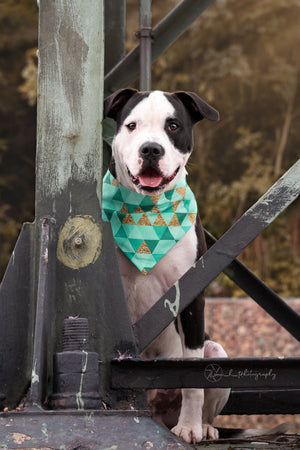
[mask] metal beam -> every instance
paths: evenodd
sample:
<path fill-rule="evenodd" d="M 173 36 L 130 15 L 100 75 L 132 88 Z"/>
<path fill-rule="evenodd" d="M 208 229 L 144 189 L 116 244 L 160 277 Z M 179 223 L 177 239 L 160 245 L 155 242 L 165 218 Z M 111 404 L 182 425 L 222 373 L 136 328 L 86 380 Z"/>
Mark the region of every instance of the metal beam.
<path fill-rule="evenodd" d="M 242 216 L 194 265 L 180 278 L 133 327 L 140 352 L 146 348 L 175 318 L 204 288 L 226 267 L 230 264 L 233 260 L 259 234 L 291 203 L 297 198 L 300 192 L 300 159 Z M 295 314 L 292 318 L 287 330 L 300 341 L 300 316 Z"/>
<path fill-rule="evenodd" d="M 152 0 L 140 0 L 140 29 L 138 34 L 140 41 L 140 91 L 151 91 L 151 68 L 152 56 L 151 58 L 152 50 Z"/>
<path fill-rule="evenodd" d="M 289 389 L 285 388 L 283 389 L 272 389 L 268 390 L 256 389 L 248 389 L 242 390 L 236 389 L 232 390 L 229 399 L 221 413 L 223 415 L 240 414 L 238 415 L 247 414 L 300 414 L 300 389 Z"/>
<path fill-rule="evenodd" d="M 110 224 L 103 222 L 101 212 L 102 190 L 102 122 L 103 100 L 104 26 L 103 1 L 59 0 L 52 2 L 40 0 L 39 45 L 39 60 L 36 193 L 36 241 L 40 233 L 40 220 L 46 216 L 55 217 L 57 234 L 56 249 L 52 262 L 56 274 L 54 315 L 50 318 L 53 328 L 53 352 L 60 352 L 62 348 L 62 324 L 66 317 L 79 315 L 89 319 L 91 351 L 98 353 L 101 361 L 100 380 L 100 391 L 106 402 L 115 406 L 118 400 L 111 397 L 109 378 L 110 359 L 130 348 L 135 352 L 134 338 L 119 271 Z M 122 320 L 122 328 L 110 326 L 115 321 Z M 52 376 L 48 370 L 48 380 Z"/>
<path fill-rule="evenodd" d="M 104 9 L 105 17 L 104 21 L 105 35 L 105 50 L 104 73 L 108 73 L 119 61 L 125 57 L 126 24 L 126 0 L 105 0 L 104 5 Z"/>
<path fill-rule="evenodd" d="M 163 19 L 159 23 L 153 30 L 152 63 L 185 31 L 215 0 L 183 0 Z M 139 60 L 140 46 L 138 45 L 105 76 L 105 90 L 111 92 L 119 88 L 128 86 L 132 82 L 138 77 L 139 69 Z"/>
<path fill-rule="evenodd" d="M 53 321 L 48 319 L 54 317 L 55 257 L 54 259 L 55 246 L 51 237 L 52 231 L 50 226 L 54 224 L 51 219 L 45 218 L 41 224 L 42 231 L 41 232 L 40 259 L 38 281 L 37 302 L 35 320 L 33 355 L 30 393 L 29 398 L 29 404 L 41 407 L 47 394 L 47 378 L 50 373 L 52 376 L 53 344 Z"/>
<path fill-rule="evenodd" d="M 116 389 L 165 389 L 188 388 L 258 388 L 263 389 L 286 388 L 300 388 L 299 376 L 300 364 L 300 357 L 294 358 L 224 358 L 182 359 L 161 359 L 151 360 L 131 359 L 115 360 L 111 362 L 112 372 L 112 387 Z"/>
<path fill-rule="evenodd" d="M 238 260 L 235 259 L 222 271 L 233 281 L 262 308 L 276 320 L 281 325 L 288 330 L 293 322 L 297 327 L 298 319 L 298 314 L 282 299 L 250 270 Z M 209 246 L 212 246 L 217 240 L 209 233 L 205 229 L 206 242 L 207 240 Z"/>
<path fill-rule="evenodd" d="M 23 226 L 10 260 L 3 279 L 0 285 L 0 401 L 0 410 L 6 407 L 12 408 L 18 405 L 30 382 L 33 345 L 34 316 L 33 311 L 34 306 L 32 273 L 33 261 L 33 243 L 35 235 L 34 224 L 26 223 Z"/>

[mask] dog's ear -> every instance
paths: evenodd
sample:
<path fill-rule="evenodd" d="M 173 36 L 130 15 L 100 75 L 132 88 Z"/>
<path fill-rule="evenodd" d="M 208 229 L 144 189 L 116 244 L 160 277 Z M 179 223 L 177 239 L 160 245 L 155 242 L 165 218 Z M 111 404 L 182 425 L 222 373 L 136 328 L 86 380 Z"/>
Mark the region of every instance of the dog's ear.
<path fill-rule="evenodd" d="M 122 109 L 127 102 L 134 94 L 138 92 L 136 89 L 126 88 L 124 89 L 120 89 L 115 92 L 109 96 L 104 100 L 104 118 L 109 117 L 115 120 L 119 111 Z"/>
<path fill-rule="evenodd" d="M 194 123 L 195 123 L 205 118 L 211 121 L 219 121 L 219 114 L 217 110 L 216 110 L 199 97 L 198 95 L 192 92 L 179 91 L 172 94 L 180 99 L 188 111 Z"/>

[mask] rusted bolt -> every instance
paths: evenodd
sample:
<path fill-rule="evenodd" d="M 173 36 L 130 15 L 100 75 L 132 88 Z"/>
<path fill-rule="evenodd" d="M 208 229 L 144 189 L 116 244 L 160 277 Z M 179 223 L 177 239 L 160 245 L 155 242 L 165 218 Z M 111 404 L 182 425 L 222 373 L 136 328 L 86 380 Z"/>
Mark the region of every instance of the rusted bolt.
<path fill-rule="evenodd" d="M 78 247 L 82 246 L 83 242 L 82 238 L 80 237 L 76 237 L 74 241 L 75 242 L 75 246 Z"/>
<path fill-rule="evenodd" d="M 77 317 L 70 317 L 64 320 L 63 329 L 63 351 L 54 354 L 53 369 L 53 392 L 50 398 L 49 404 L 51 408 L 68 409 L 103 409 L 102 403 L 102 399 L 99 393 L 99 356 L 97 352 L 88 352 L 89 342 L 89 336 L 88 319 Z"/>

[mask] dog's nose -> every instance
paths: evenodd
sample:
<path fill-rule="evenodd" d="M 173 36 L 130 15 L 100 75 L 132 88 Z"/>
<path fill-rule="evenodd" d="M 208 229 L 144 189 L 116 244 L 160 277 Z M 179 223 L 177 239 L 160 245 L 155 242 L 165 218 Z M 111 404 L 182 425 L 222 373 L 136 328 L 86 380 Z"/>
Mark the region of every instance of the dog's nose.
<path fill-rule="evenodd" d="M 151 160 L 159 159 L 163 156 L 165 152 L 163 147 L 159 144 L 154 142 L 145 142 L 140 148 L 139 153 L 141 157 Z"/>

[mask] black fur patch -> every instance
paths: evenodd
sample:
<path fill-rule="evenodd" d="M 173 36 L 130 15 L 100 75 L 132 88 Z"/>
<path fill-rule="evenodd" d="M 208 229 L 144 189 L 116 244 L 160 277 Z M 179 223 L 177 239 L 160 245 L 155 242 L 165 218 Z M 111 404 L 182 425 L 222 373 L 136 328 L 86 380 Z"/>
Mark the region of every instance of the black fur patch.
<path fill-rule="evenodd" d="M 204 341 L 209 336 L 205 335 L 204 310 L 205 302 L 204 293 L 202 292 L 188 307 L 184 309 L 180 316 L 181 318 L 181 322 L 185 338 L 185 344 L 188 348 L 193 349 L 199 348 L 203 347 Z M 195 232 L 196 231 L 198 243 L 197 250 L 197 260 L 204 254 L 207 248 L 205 238 L 204 232 L 202 227 L 199 215 L 197 215 Z"/>
<path fill-rule="evenodd" d="M 193 124 L 189 114 L 181 101 L 176 97 L 171 94 L 164 94 L 167 99 L 173 106 L 175 110 L 174 117 L 167 117 L 165 125 L 165 130 L 170 140 L 179 151 L 183 153 L 189 153 L 192 151 L 193 143 L 193 137 L 192 130 Z M 171 131 L 169 128 L 170 123 L 175 122 L 178 127 L 175 131 Z"/>
<path fill-rule="evenodd" d="M 122 109 L 118 113 L 116 118 L 117 128 L 116 132 L 118 132 L 120 128 L 124 122 L 126 118 L 134 108 L 136 105 L 149 96 L 151 92 L 137 92 L 129 99 Z"/>

